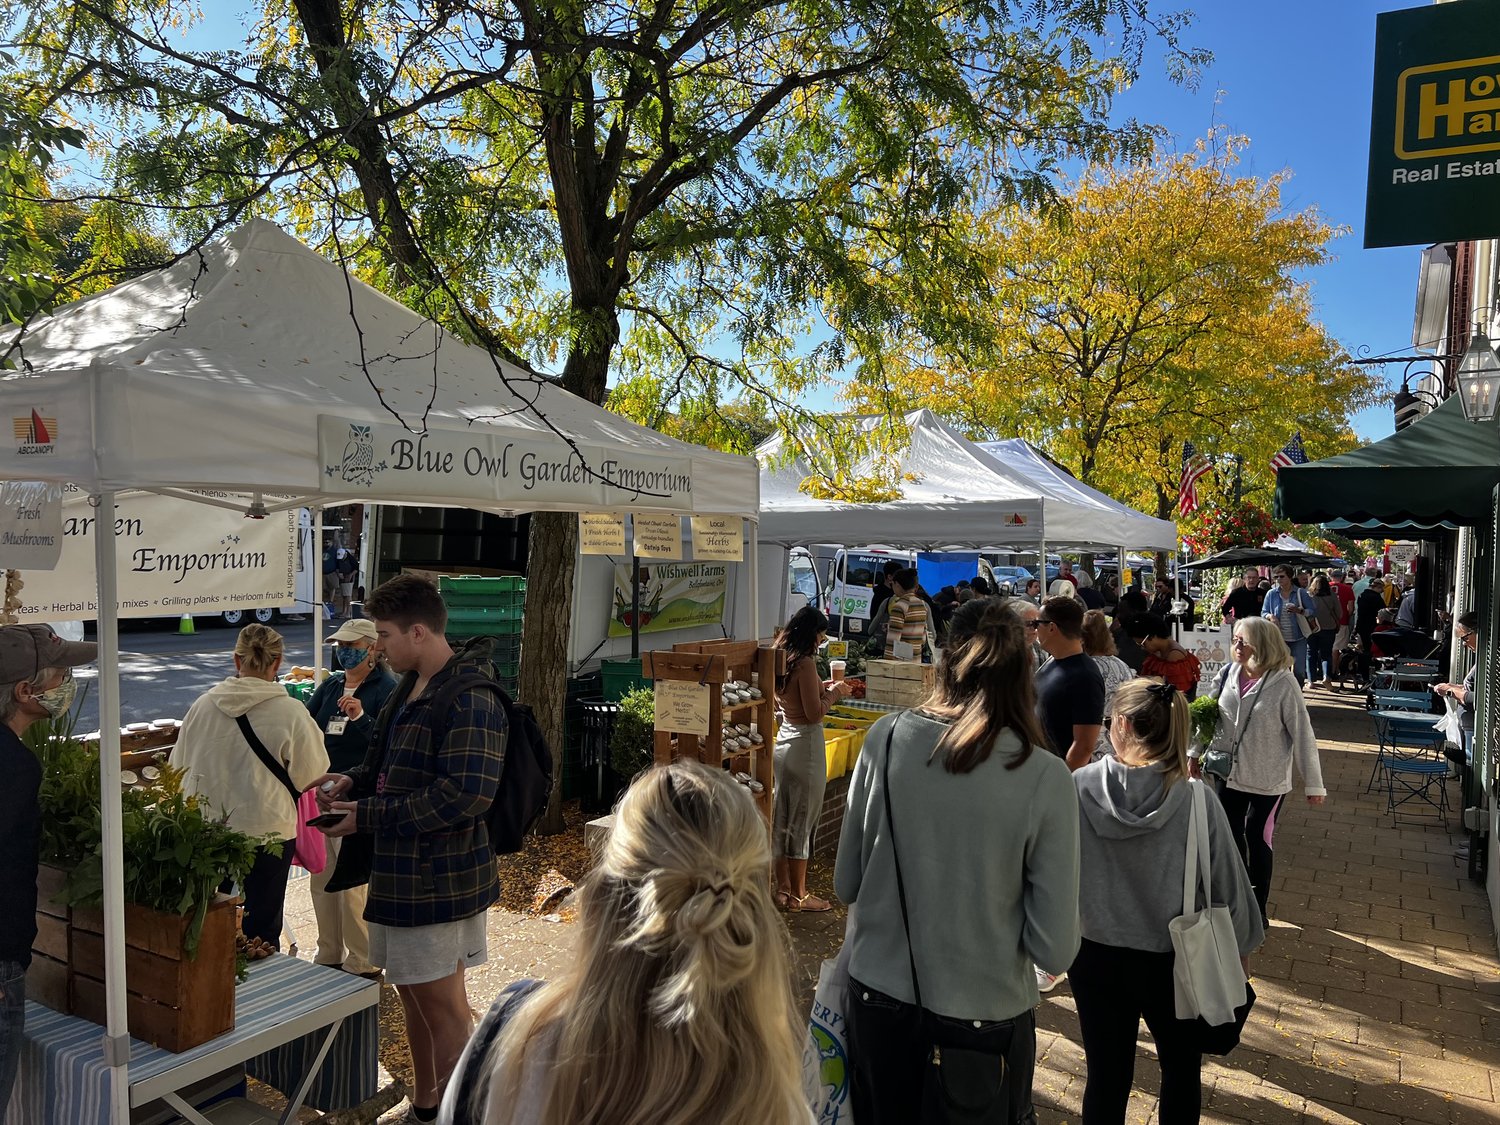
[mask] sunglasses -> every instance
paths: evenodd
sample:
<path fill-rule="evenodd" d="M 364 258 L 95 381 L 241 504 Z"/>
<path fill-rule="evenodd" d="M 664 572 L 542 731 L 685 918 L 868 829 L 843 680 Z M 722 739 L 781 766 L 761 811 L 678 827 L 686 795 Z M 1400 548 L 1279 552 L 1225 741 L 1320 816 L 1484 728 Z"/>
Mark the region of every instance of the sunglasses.
<path fill-rule="evenodd" d="M 1469 639 L 1477 635 L 1477 631 L 1469 630 L 1470 631 L 1456 632 L 1457 639 L 1461 642 L 1465 642 Z"/>
<path fill-rule="evenodd" d="M 1036 619 L 1024 622 L 1024 627 L 1028 630 L 1037 630 L 1041 624 L 1047 623 L 1040 619 Z"/>

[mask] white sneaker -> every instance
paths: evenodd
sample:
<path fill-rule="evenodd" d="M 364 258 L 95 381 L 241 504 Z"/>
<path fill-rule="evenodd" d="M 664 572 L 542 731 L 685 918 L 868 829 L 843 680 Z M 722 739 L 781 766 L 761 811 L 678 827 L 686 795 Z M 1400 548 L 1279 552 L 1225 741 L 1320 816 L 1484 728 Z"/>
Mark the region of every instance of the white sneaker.
<path fill-rule="evenodd" d="M 1065 972 L 1061 974 L 1053 975 L 1042 970 L 1038 967 L 1034 967 L 1036 976 L 1037 987 L 1041 993 L 1045 994 L 1050 992 L 1066 976 Z"/>

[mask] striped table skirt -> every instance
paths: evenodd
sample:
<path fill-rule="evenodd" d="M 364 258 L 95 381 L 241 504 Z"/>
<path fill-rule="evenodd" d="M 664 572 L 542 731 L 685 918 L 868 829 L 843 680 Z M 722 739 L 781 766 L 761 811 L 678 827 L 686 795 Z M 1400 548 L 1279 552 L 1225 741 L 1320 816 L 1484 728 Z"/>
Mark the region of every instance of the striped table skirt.
<path fill-rule="evenodd" d="M 190 1051 L 174 1054 L 132 1039 L 128 1074 L 132 1106 L 140 1106 L 240 1064 L 249 1075 L 291 1096 L 323 1043 L 325 1029 L 341 1016 L 345 1019 L 309 1091 L 305 1104 L 324 1111 L 355 1106 L 375 1094 L 378 1082 L 379 987 L 375 982 L 280 954 L 251 965 L 248 979 L 237 987 L 235 1029 Z M 99 1025 L 28 1002 L 19 1073 L 3 1125 L 110 1125 L 107 1092 L 109 1073 L 102 1056 L 103 1029 Z"/>

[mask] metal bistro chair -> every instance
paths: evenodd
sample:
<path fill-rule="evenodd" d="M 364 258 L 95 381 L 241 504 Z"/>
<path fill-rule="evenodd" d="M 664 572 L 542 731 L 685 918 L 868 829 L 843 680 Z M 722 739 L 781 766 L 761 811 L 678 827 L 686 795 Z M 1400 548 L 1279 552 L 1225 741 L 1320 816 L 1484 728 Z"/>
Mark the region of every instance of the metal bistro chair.
<path fill-rule="evenodd" d="M 1407 803 L 1417 799 L 1434 810 L 1446 831 L 1449 805 L 1446 786 L 1451 767 L 1443 752 L 1446 737 L 1428 721 L 1424 724 L 1419 720 L 1409 724 L 1403 720 L 1389 720 L 1383 768 L 1388 810 L 1394 818 Z"/>
<path fill-rule="evenodd" d="M 1428 714 L 1432 713 L 1434 698 L 1430 690 L 1404 690 L 1382 687 L 1371 687 L 1367 693 L 1366 700 L 1367 711 L 1401 711 Z"/>
<path fill-rule="evenodd" d="M 1408 692 L 1389 690 L 1372 690 L 1368 695 L 1367 706 L 1374 714 L 1377 738 L 1377 755 L 1365 792 L 1370 792 L 1382 783 L 1382 773 L 1391 755 L 1401 746 L 1408 747 L 1427 744 L 1427 736 L 1437 733 L 1432 724 L 1432 695 L 1426 691 Z M 1391 711 L 1411 715 L 1411 721 L 1389 718 Z"/>

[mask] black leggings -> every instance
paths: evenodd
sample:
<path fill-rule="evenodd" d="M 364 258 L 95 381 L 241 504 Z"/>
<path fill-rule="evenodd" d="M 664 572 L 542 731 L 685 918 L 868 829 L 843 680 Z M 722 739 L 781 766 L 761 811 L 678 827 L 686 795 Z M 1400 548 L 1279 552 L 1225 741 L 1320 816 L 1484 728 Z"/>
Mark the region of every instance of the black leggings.
<path fill-rule="evenodd" d="M 1124 1125 L 1133 1079 L 1140 1022 L 1143 1018 L 1155 1041 L 1161 1073 L 1158 1119 L 1161 1125 L 1196 1125 L 1201 1116 L 1201 1052 L 1197 1046 L 1196 1022 L 1176 1019 L 1173 976 L 1174 954 L 1108 946 L 1084 939 L 1069 976 L 1078 1014 L 1088 1070 L 1082 1109 L 1082 1125 Z"/>
<path fill-rule="evenodd" d="M 245 878 L 242 892 L 244 904 L 241 928 L 246 938 L 260 938 L 277 950 L 283 927 L 284 902 L 289 871 L 295 840 L 283 841 L 280 857 L 274 856 L 264 847 L 257 849 L 254 865 Z M 227 893 L 233 888 L 227 881 L 219 890 Z"/>
<path fill-rule="evenodd" d="M 1219 800 L 1227 815 L 1233 840 L 1245 863 L 1264 924 L 1268 925 L 1268 897 L 1273 868 L 1273 843 L 1275 826 L 1285 795 L 1262 795 L 1245 793 L 1221 783 L 1218 789 Z"/>

